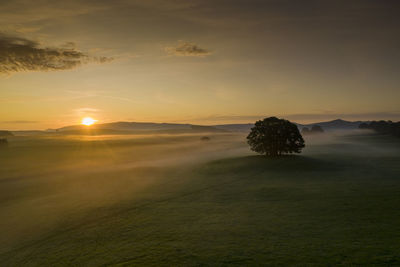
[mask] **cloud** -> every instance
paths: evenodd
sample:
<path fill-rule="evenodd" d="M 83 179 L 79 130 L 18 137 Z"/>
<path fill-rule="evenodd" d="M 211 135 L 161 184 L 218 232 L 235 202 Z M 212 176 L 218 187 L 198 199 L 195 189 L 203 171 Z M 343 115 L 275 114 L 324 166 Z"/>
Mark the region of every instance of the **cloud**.
<path fill-rule="evenodd" d="M 187 56 L 202 57 L 207 56 L 212 54 L 211 51 L 198 47 L 199 46 L 194 43 L 186 42 L 180 42 L 177 46 L 173 47 L 166 47 L 165 50 L 168 54 L 178 56 Z"/>
<path fill-rule="evenodd" d="M 78 108 L 73 110 L 74 113 L 80 116 L 80 115 L 93 114 L 100 112 L 100 110 L 95 108 L 84 107 L 82 108 Z"/>
<path fill-rule="evenodd" d="M 59 47 L 41 47 L 37 42 L 20 37 L 16 37 L 0 34 L 0 73 L 11 73 L 29 71 L 47 71 L 66 70 L 75 68 L 83 64 L 86 64 L 91 62 L 104 63 L 113 59 L 104 57 L 92 57 L 78 50 L 69 43 L 65 46 Z"/>

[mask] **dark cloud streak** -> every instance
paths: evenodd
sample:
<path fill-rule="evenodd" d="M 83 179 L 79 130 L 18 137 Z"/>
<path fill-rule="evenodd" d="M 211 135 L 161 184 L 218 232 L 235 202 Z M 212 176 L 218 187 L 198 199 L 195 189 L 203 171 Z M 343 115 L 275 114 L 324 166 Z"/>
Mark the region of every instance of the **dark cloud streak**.
<path fill-rule="evenodd" d="M 210 55 L 211 53 L 210 51 L 199 47 L 197 44 L 188 42 L 181 42 L 175 47 L 167 47 L 166 50 L 168 54 L 178 56 L 187 56 L 202 57 Z"/>
<path fill-rule="evenodd" d="M 84 64 L 92 62 L 103 63 L 111 60 L 111 58 L 101 57 L 92 57 L 74 48 L 66 47 L 41 47 L 37 42 L 23 38 L 4 35 L 0 35 L 0 73 L 11 73 L 29 71 L 48 71 L 67 70 L 72 69 Z"/>

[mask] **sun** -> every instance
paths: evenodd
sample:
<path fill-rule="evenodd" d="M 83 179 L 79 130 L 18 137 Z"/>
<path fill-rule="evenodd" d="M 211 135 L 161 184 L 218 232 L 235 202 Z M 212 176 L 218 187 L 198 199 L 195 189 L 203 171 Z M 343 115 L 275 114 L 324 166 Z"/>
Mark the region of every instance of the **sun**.
<path fill-rule="evenodd" d="M 85 117 L 84 119 L 83 117 L 81 124 L 88 126 L 90 126 L 94 124 L 94 123 L 98 121 L 90 117 Z"/>

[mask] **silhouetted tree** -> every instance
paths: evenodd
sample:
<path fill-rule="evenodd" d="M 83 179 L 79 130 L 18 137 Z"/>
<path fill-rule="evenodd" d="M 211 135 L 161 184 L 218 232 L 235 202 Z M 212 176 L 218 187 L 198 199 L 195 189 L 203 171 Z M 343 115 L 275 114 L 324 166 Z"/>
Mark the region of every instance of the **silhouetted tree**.
<path fill-rule="evenodd" d="M 248 143 L 253 151 L 270 156 L 278 156 L 287 153 L 301 153 L 301 149 L 305 146 L 304 141 L 296 125 L 287 120 L 281 119 L 274 117 L 270 117 L 263 120 L 257 121 L 247 137 Z"/>
<path fill-rule="evenodd" d="M 311 129 L 311 132 L 314 133 L 323 133 L 324 131 L 321 126 L 317 125 L 313 125 Z"/>

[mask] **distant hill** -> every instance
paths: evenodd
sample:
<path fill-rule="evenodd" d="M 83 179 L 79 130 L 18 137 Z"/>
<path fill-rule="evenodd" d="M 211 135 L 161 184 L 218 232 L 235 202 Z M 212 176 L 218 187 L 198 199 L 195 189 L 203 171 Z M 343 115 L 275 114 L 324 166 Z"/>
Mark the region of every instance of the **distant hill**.
<path fill-rule="evenodd" d="M 13 135 L 13 133 L 9 131 L 5 130 L 0 130 L 0 137 L 14 136 Z"/>
<path fill-rule="evenodd" d="M 356 122 L 341 120 L 343 119 L 337 119 L 332 121 L 313 123 L 307 124 L 303 124 L 295 123 L 298 127 L 300 130 L 305 127 L 311 128 L 312 126 L 317 125 L 321 126 L 324 130 L 330 131 L 337 130 L 349 130 L 358 129 L 358 126 L 364 121 L 354 121 Z M 223 129 L 228 131 L 243 132 L 249 132 L 250 130 L 254 125 L 255 124 L 250 123 L 246 124 L 235 124 L 215 125 L 214 127 L 219 129 Z"/>
<path fill-rule="evenodd" d="M 57 129 L 53 132 L 60 134 L 88 134 L 92 135 L 105 134 L 142 134 L 161 133 L 170 134 L 187 133 L 210 132 L 226 132 L 226 130 L 221 129 L 211 126 L 205 126 L 186 124 L 160 123 L 138 122 L 117 122 L 113 123 L 96 124 L 88 127 L 84 125 L 78 125 L 68 126 Z"/>
<path fill-rule="evenodd" d="M 192 128 L 190 124 L 182 124 L 162 123 L 140 122 L 114 122 L 112 123 L 95 124 L 91 126 L 90 125 L 90 129 L 102 129 L 126 131 L 155 131 L 159 130 L 184 129 L 188 130 Z M 66 126 L 55 130 L 59 132 L 65 131 L 78 130 L 88 129 L 88 127 L 84 125 L 75 125 L 71 126 Z"/>
<path fill-rule="evenodd" d="M 215 128 L 224 130 L 234 132 L 249 132 L 254 125 L 253 123 L 249 123 L 245 124 L 228 124 L 218 125 L 214 125 Z"/>
<path fill-rule="evenodd" d="M 112 134 L 150 134 L 157 133 L 161 134 L 200 133 L 207 132 L 212 133 L 235 132 L 249 132 L 254 125 L 253 123 L 237 124 L 230 124 L 212 125 L 208 126 L 188 124 L 168 123 L 135 122 L 114 122 L 112 123 L 95 124 L 89 127 L 82 125 L 77 125 L 67 126 L 56 129 L 49 129 L 45 131 L 0 131 L 0 137 L 2 132 L 7 135 L 9 135 L 13 133 L 17 135 L 24 135 L 75 134 L 91 135 Z M 311 128 L 314 125 L 320 125 L 325 131 L 344 130 L 351 130 L 358 129 L 358 126 L 364 121 L 347 121 L 340 119 L 330 121 L 306 124 L 300 124 L 296 123 L 300 130 L 305 127 Z"/>
<path fill-rule="evenodd" d="M 299 128 L 307 127 L 311 128 L 312 126 L 317 125 L 321 126 L 324 130 L 328 131 L 337 130 L 351 130 L 358 129 L 358 126 L 364 121 L 357 121 L 351 122 L 353 121 L 347 121 L 340 119 L 330 121 L 307 124 L 298 124 Z"/>

